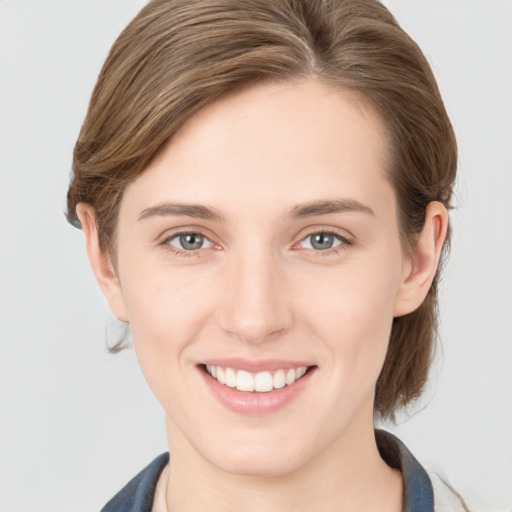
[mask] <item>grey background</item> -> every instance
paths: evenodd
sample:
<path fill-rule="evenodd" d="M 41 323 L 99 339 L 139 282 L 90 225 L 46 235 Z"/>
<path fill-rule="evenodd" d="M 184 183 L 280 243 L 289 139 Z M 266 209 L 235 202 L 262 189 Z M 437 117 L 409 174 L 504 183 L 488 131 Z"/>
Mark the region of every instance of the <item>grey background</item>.
<path fill-rule="evenodd" d="M 97 73 L 114 38 L 143 4 L 141 0 L 1 0 L 0 5 L 0 512 L 46 512 L 98 510 L 123 484 L 166 447 L 163 413 L 143 380 L 132 350 L 113 357 L 105 352 L 105 328 L 115 328 L 88 266 L 81 233 L 65 223 L 63 212 L 72 150 Z M 434 68 L 458 136 L 460 148 L 460 175 L 457 190 L 457 208 L 452 214 L 454 232 L 453 247 L 442 288 L 442 344 L 429 389 L 412 419 L 401 418 L 396 431 L 421 461 L 443 473 L 477 511 L 512 511 L 512 20 L 511 0 L 388 0 L 387 5 L 425 51 Z"/>

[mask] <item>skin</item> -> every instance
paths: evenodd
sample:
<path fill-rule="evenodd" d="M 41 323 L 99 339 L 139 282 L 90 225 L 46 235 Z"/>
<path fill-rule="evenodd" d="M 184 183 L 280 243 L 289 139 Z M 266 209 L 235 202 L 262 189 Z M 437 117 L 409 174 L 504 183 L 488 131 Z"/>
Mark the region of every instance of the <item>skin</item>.
<path fill-rule="evenodd" d="M 93 270 L 115 316 L 130 324 L 135 349 L 146 379 L 165 411 L 171 460 L 166 494 L 169 511 L 210 510 L 300 510 L 400 511 L 402 507 L 402 479 L 380 459 L 374 439 L 373 408 L 375 384 L 384 361 L 393 318 L 414 311 L 425 298 L 436 270 L 447 227 L 447 212 L 439 202 L 429 204 L 424 229 L 408 256 L 400 245 L 395 194 L 386 176 L 387 145 L 382 124 L 373 111 L 355 95 L 336 90 L 312 78 L 293 83 L 259 85 L 216 102 L 193 116 L 154 159 L 145 172 L 126 189 L 121 203 L 117 235 L 116 264 L 99 248 L 93 209 L 83 203 L 77 208 Z M 302 392 L 284 407 L 268 415 L 248 416 L 227 409 L 211 395 L 197 366 L 204 358 L 239 357 L 252 360 L 277 359 L 308 361 L 317 367 Z M 289 213 L 296 205 L 339 200 L 364 207 L 295 218 Z M 215 209 L 223 219 L 208 219 L 149 209 L 171 202 L 201 205 Z M 202 233 L 205 237 L 200 250 L 186 252 L 175 233 Z M 332 233 L 334 244 L 328 251 L 313 248 L 311 233 Z"/>

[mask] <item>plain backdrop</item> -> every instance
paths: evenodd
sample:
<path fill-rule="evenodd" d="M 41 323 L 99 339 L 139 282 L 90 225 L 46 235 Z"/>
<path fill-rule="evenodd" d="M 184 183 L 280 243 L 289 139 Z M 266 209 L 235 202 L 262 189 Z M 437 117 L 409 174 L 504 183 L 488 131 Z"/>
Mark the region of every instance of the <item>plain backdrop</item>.
<path fill-rule="evenodd" d="M 67 225 L 63 214 L 72 150 L 99 69 L 113 40 L 144 2 L 131 0 L 0 0 L 0 512 L 96 511 L 143 466 L 166 449 L 164 415 L 142 377 L 132 350 L 115 356 L 105 353 L 105 330 L 114 326 L 87 263 L 81 232 Z M 510 512 L 512 508 L 512 1 L 504 0 L 388 0 L 387 5 L 424 50 L 434 69 L 459 139 L 460 168 L 453 222 L 453 248 L 442 285 L 441 347 L 425 399 L 394 429 L 423 463 L 441 472 L 465 497 L 476 512 Z"/>

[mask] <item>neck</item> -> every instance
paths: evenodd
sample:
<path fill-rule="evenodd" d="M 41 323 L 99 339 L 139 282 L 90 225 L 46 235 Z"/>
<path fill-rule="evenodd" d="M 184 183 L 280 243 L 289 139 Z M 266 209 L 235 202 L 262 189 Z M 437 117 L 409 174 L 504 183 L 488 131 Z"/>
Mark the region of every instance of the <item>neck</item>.
<path fill-rule="evenodd" d="M 358 424 L 347 429 L 343 437 L 304 466 L 283 475 L 242 475 L 227 471 L 212 464 L 195 451 L 177 429 L 172 428 L 168 420 L 168 432 L 170 452 L 170 468 L 167 486 L 167 509 L 173 512 L 189 512 L 206 509 L 210 512 L 252 511 L 280 512 L 285 511 L 304 512 L 314 510 L 363 512 L 398 512 L 402 510 L 402 499 L 403 485 L 400 473 L 386 465 L 378 452 L 372 423 L 362 432 Z"/>

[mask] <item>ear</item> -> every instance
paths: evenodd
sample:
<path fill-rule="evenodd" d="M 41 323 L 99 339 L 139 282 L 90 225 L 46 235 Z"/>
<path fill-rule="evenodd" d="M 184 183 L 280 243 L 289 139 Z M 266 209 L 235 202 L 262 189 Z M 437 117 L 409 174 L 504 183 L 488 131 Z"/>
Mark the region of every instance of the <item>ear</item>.
<path fill-rule="evenodd" d="M 394 316 L 396 317 L 408 314 L 420 307 L 429 290 L 437 270 L 444 242 L 446 238 L 448 226 L 448 214 L 446 208 L 441 202 L 433 201 L 427 207 L 424 226 L 412 249 L 412 253 L 404 268 L 403 280 L 396 297 L 394 308 Z"/>
<path fill-rule="evenodd" d="M 100 246 L 95 212 L 92 206 L 83 203 L 79 203 L 76 208 L 76 212 L 81 224 L 85 239 L 88 257 L 94 274 L 102 292 L 107 301 L 112 312 L 119 320 L 126 322 L 128 321 L 124 299 L 120 283 L 110 256 L 106 251 L 102 250 Z"/>

